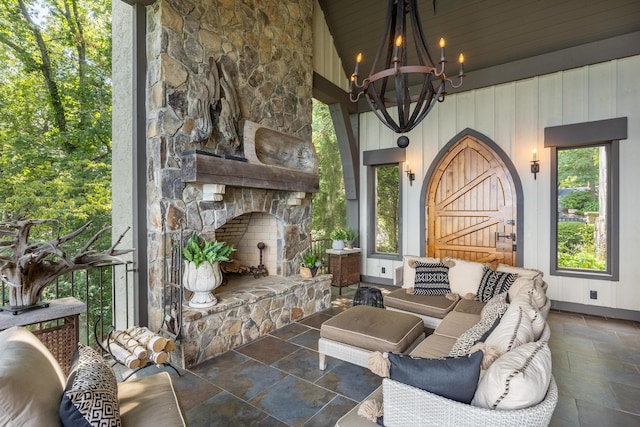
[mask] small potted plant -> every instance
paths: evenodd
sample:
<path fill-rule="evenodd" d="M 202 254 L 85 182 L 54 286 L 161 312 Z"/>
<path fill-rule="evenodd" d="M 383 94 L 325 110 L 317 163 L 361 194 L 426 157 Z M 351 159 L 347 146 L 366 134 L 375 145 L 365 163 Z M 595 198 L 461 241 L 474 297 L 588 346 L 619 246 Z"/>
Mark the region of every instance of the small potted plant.
<path fill-rule="evenodd" d="M 300 275 L 305 278 L 315 277 L 317 273 L 320 263 L 318 260 L 318 256 L 314 254 L 309 251 L 303 255 L 303 261 L 300 268 Z"/>
<path fill-rule="evenodd" d="M 193 292 L 189 305 L 195 308 L 204 308 L 212 306 L 217 303 L 217 299 L 213 294 L 213 290 L 222 284 L 222 274 L 220 268 L 220 262 L 230 261 L 229 256 L 236 249 L 223 242 L 214 241 L 212 242 L 203 239 L 194 232 L 183 249 L 182 254 L 184 261 L 183 283 L 185 288 Z"/>
<path fill-rule="evenodd" d="M 358 234 L 357 233 L 356 229 L 349 227 L 348 226 L 345 230 L 345 243 L 347 248 L 349 249 L 353 249 L 355 240 L 356 240 Z"/>
<path fill-rule="evenodd" d="M 335 250 L 343 250 L 344 248 L 344 244 L 347 237 L 346 231 L 342 228 L 338 228 L 330 233 L 330 237 L 332 240 L 332 248 Z"/>

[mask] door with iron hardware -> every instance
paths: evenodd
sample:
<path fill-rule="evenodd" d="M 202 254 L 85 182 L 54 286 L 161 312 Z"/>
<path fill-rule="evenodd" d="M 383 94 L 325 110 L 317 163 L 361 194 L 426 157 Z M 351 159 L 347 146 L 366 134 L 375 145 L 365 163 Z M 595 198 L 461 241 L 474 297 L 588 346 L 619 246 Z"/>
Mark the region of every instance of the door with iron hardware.
<path fill-rule="evenodd" d="M 453 144 L 436 165 L 427 186 L 426 197 L 426 251 L 428 256 L 441 257 L 447 256 L 482 262 L 496 261 L 511 265 L 516 265 L 517 244 L 516 228 L 517 208 L 517 196 L 513 178 L 501 158 L 485 143 L 471 135 L 463 135 L 460 140 Z"/>

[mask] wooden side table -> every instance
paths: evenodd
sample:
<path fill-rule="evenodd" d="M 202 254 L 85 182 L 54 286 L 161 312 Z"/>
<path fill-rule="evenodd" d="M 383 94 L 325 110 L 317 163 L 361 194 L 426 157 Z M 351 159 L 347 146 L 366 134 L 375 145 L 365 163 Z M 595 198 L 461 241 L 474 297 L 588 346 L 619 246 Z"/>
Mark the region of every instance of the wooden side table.
<path fill-rule="evenodd" d="M 345 249 L 341 250 L 327 249 L 326 252 L 329 256 L 329 273 L 333 275 L 332 281 L 331 285 L 339 288 L 339 294 L 340 296 L 342 287 L 360 283 L 360 254 L 361 250 L 357 248 L 354 249 Z"/>
<path fill-rule="evenodd" d="M 86 311 L 86 304 L 72 297 L 68 297 L 50 301 L 49 307 L 31 310 L 15 315 L 6 311 L 0 311 L 0 330 L 15 326 L 29 326 L 29 330 L 43 342 L 60 364 L 64 372 L 68 374 L 71 364 L 71 359 L 79 341 L 79 315 Z"/>

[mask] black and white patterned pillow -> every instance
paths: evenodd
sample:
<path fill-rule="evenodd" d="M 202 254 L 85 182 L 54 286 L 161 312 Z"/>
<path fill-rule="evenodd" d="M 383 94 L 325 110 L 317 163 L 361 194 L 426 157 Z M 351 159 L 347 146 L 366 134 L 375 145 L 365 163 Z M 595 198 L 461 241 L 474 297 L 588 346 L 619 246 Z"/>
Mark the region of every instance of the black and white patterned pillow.
<path fill-rule="evenodd" d="M 449 356 L 454 357 L 459 357 L 467 354 L 474 345 L 479 342 L 483 342 L 496 326 L 510 305 L 506 301 L 506 292 L 496 296 L 489 301 L 481 311 L 481 317 L 480 321 L 461 334 L 456 341 L 450 351 Z"/>
<path fill-rule="evenodd" d="M 117 383 L 113 370 L 100 355 L 100 354 L 90 347 L 80 344 L 78 346 L 60 405 L 60 418 L 64 426 L 121 427 L 121 422 L 117 397 Z"/>
<path fill-rule="evenodd" d="M 501 293 L 507 292 L 519 275 L 516 274 L 494 271 L 487 267 L 484 267 L 484 271 L 475 299 L 483 302 L 487 302 L 495 296 Z"/>
<path fill-rule="evenodd" d="M 415 268 L 414 295 L 432 296 L 439 295 L 445 295 L 450 292 L 450 288 L 448 276 L 449 267 L 441 263 L 425 263 L 417 261 L 415 263 Z"/>

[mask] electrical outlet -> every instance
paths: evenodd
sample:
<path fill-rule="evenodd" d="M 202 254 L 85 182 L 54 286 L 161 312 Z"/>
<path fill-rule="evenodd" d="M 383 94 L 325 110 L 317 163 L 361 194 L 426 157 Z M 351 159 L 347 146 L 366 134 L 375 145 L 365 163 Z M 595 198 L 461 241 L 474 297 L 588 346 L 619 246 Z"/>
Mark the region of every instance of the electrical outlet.
<path fill-rule="evenodd" d="M 593 290 L 591 290 L 590 293 L 590 299 L 596 299 L 598 298 L 597 293 L 597 291 Z"/>
<path fill-rule="evenodd" d="M 381 273 L 384 274 L 386 273 L 386 269 L 385 267 L 381 267 Z"/>

